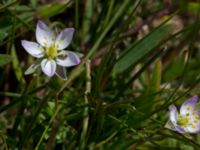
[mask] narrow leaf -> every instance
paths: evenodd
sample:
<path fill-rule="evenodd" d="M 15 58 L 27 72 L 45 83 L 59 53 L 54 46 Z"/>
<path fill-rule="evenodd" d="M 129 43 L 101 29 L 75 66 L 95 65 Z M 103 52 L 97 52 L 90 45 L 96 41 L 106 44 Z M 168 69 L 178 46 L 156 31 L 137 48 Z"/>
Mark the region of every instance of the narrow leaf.
<path fill-rule="evenodd" d="M 0 67 L 2 67 L 7 64 L 11 62 L 12 61 L 12 57 L 10 55 L 4 54 L 0 54 Z"/>
<path fill-rule="evenodd" d="M 117 61 L 114 67 L 115 74 L 116 73 L 120 73 L 124 71 L 130 67 L 134 65 L 142 58 L 147 54 L 153 50 L 157 47 L 165 40 L 166 40 L 169 35 L 171 29 L 171 25 L 161 25 L 150 33 L 145 37 L 136 43 L 135 43 L 132 45 L 123 53 L 121 55 Z"/>

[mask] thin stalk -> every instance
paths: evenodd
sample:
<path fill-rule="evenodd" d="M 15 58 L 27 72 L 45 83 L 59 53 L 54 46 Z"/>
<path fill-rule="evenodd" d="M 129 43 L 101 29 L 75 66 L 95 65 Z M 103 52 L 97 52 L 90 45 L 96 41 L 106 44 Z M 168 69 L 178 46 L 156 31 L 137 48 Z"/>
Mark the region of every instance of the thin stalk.
<path fill-rule="evenodd" d="M 84 103 L 86 106 L 83 113 L 84 117 L 83 122 L 83 126 L 81 136 L 81 149 L 85 149 L 85 148 L 87 141 L 87 137 L 86 139 L 88 128 L 89 119 L 88 112 L 88 96 L 91 92 L 91 73 L 90 60 L 87 60 L 86 63 L 86 88 L 84 98 Z"/>
<path fill-rule="evenodd" d="M 60 106 L 58 106 L 55 112 L 52 116 L 48 124 L 45 128 L 44 132 L 43 132 L 41 137 L 40 138 L 39 143 L 38 141 L 36 148 L 35 146 L 35 150 L 39 150 L 38 149 L 41 143 L 44 138 L 44 137 L 48 130 L 53 121 L 57 115 L 61 108 L 61 104 Z"/>
<path fill-rule="evenodd" d="M 12 15 L 19 21 L 29 29 L 34 32 L 35 30 L 32 26 L 23 19 L 19 17 L 16 13 L 8 9 L 8 10 L 11 14 Z"/>
<path fill-rule="evenodd" d="M 0 96 L 12 97 L 17 98 L 21 97 L 22 95 L 23 94 L 9 92 L 0 92 Z"/>
<path fill-rule="evenodd" d="M 35 114 L 32 118 L 27 126 L 27 128 L 26 128 L 22 139 L 19 144 L 19 149 L 23 149 L 25 143 L 28 139 L 31 133 L 33 127 L 35 123 L 38 116 L 44 107 L 48 100 L 49 94 L 46 95 L 46 96 L 41 102 Z"/>
<path fill-rule="evenodd" d="M 79 2 L 78 4 L 79 0 L 75 0 L 75 27 L 77 31 L 79 28 Z"/>
<path fill-rule="evenodd" d="M 158 132 L 164 128 L 159 128 L 153 132 L 153 133 L 149 135 L 145 134 L 142 133 L 137 131 L 137 130 L 134 129 L 129 127 L 125 122 L 119 119 L 114 116 L 109 114 L 108 117 L 116 121 L 122 125 L 122 126 L 127 128 L 135 134 L 137 134 L 143 141 L 144 139 L 144 142 L 148 141 L 149 142 L 153 144 L 154 144 L 153 140 L 151 138 Z M 129 147 L 128 149 L 130 149 Z"/>
<path fill-rule="evenodd" d="M 14 0 L 0 7 L 0 12 L 3 11 L 9 7 L 13 5 L 18 2 L 18 0 Z"/>
<path fill-rule="evenodd" d="M 0 135 L 0 136 L 2 140 L 3 144 L 1 142 L 2 146 L 2 149 L 4 150 L 8 150 L 8 146 L 6 142 L 6 137 L 4 135 Z"/>
<path fill-rule="evenodd" d="M 111 13 L 113 9 L 114 1 L 115 0 L 110 0 L 108 11 L 107 16 L 106 14 L 105 25 L 107 25 L 107 22 L 108 24 L 110 17 L 111 19 Z"/>
<path fill-rule="evenodd" d="M 68 85 L 71 81 L 75 79 L 84 69 L 83 67 L 84 67 L 83 65 L 87 59 L 88 59 L 93 56 L 93 54 L 97 51 L 99 47 L 106 35 L 109 31 L 119 18 L 124 12 L 130 1 L 131 0 L 128 0 L 124 1 L 119 9 L 113 17 L 105 29 L 102 33 L 97 40 L 94 45 L 86 56 L 85 58 L 80 65 L 76 68 L 74 70 L 69 77 L 70 78 L 66 81 L 58 92 L 56 98 L 57 100 L 59 96 L 62 92 Z"/>
<path fill-rule="evenodd" d="M 118 19 L 125 10 L 130 1 L 131 0 L 127 0 L 123 2 L 123 3 L 117 12 L 111 20 L 108 25 L 97 40 L 94 45 L 91 49 L 86 57 L 87 59 L 91 57 L 96 51 L 105 37 L 106 35 Z"/>
<path fill-rule="evenodd" d="M 94 5 L 93 0 L 86 0 L 84 17 L 83 19 L 82 32 L 83 37 L 86 37 L 88 34 L 89 30 L 91 26 L 91 22 L 93 13 Z"/>
<path fill-rule="evenodd" d="M 103 145 L 107 143 L 115 137 L 115 134 L 116 136 L 118 132 L 117 131 L 115 132 L 109 136 L 109 137 L 102 141 L 98 143 L 97 143 L 95 147 L 98 148 Z"/>

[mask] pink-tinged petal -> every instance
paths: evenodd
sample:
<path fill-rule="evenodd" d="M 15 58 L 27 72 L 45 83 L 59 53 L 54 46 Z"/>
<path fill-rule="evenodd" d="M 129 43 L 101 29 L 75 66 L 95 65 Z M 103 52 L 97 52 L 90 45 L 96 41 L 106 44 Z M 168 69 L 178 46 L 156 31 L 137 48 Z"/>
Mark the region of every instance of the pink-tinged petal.
<path fill-rule="evenodd" d="M 49 29 L 47 25 L 41 21 L 38 21 L 36 29 L 36 39 L 38 43 L 44 47 L 49 47 L 49 46 L 54 44 L 53 39 L 55 38 L 53 32 Z"/>
<path fill-rule="evenodd" d="M 191 133 L 195 133 L 193 134 L 198 133 L 200 132 L 200 120 L 198 120 L 198 123 L 196 123 L 187 127 L 188 132 Z"/>
<path fill-rule="evenodd" d="M 56 64 L 54 60 L 52 60 L 44 59 L 43 61 L 42 59 L 41 66 L 42 70 L 47 76 L 51 77 L 55 74 L 56 68 Z"/>
<path fill-rule="evenodd" d="M 40 45 L 34 42 L 23 40 L 21 40 L 21 43 L 23 47 L 28 53 L 34 57 L 39 58 L 43 57 L 45 52 L 44 51 Z"/>
<path fill-rule="evenodd" d="M 200 109 L 198 109 L 197 112 L 198 115 L 200 115 Z"/>
<path fill-rule="evenodd" d="M 66 69 L 64 67 L 57 65 L 56 68 L 56 75 L 63 80 L 67 80 L 67 78 Z"/>
<path fill-rule="evenodd" d="M 176 131 L 182 134 L 185 133 L 185 130 L 177 125 L 175 127 Z"/>
<path fill-rule="evenodd" d="M 198 111 L 194 111 L 191 116 L 190 119 L 190 125 L 188 126 L 187 127 L 188 132 L 193 133 L 199 133 L 200 131 L 200 115 L 198 113 L 199 109 Z"/>
<path fill-rule="evenodd" d="M 193 96 L 193 97 L 189 99 L 183 103 L 180 109 L 180 114 L 182 115 L 186 115 L 187 113 L 192 114 L 193 111 L 197 102 L 198 98 L 197 96 Z"/>
<path fill-rule="evenodd" d="M 171 107 L 170 105 L 169 112 L 169 117 L 171 122 L 175 125 L 177 123 L 177 119 L 178 113 L 177 109 L 173 104 Z"/>
<path fill-rule="evenodd" d="M 76 53 L 69 51 L 62 51 L 56 59 L 56 63 L 61 66 L 65 67 L 69 67 L 77 65 L 80 63 L 80 59 L 78 55 Z"/>
<path fill-rule="evenodd" d="M 66 28 L 65 30 L 61 31 L 61 32 L 57 37 L 55 42 L 55 46 L 57 49 L 58 50 L 62 50 L 66 48 L 71 42 L 73 37 L 74 32 L 74 28 Z"/>

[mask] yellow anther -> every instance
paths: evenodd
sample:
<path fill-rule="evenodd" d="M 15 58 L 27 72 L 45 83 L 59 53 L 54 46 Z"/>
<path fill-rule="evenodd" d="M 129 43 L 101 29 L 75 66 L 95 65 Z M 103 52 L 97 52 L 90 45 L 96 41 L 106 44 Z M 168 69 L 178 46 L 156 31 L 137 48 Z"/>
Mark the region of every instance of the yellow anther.
<path fill-rule="evenodd" d="M 196 126 L 192 125 L 192 128 L 196 128 Z"/>
<path fill-rule="evenodd" d="M 190 109 L 191 111 L 191 106 L 188 106 L 186 109 L 189 111 Z"/>
<path fill-rule="evenodd" d="M 198 120 L 196 119 L 195 118 L 194 123 L 198 123 Z"/>
<path fill-rule="evenodd" d="M 196 115 L 198 113 L 195 111 L 191 114 Z"/>

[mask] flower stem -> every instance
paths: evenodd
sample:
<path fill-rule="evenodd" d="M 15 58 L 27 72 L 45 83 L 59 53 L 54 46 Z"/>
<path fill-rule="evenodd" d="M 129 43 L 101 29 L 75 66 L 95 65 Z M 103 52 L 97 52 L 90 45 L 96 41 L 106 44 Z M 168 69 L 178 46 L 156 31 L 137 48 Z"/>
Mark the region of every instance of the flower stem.
<path fill-rule="evenodd" d="M 81 149 L 85 149 L 85 146 L 87 142 L 87 137 L 86 139 L 88 127 L 89 118 L 88 113 L 88 95 L 90 94 L 91 90 L 91 75 L 90 60 L 87 60 L 86 63 L 86 88 L 84 98 L 84 103 L 86 107 L 85 107 L 83 115 L 84 115 L 83 124 L 83 126 L 81 136 Z"/>

